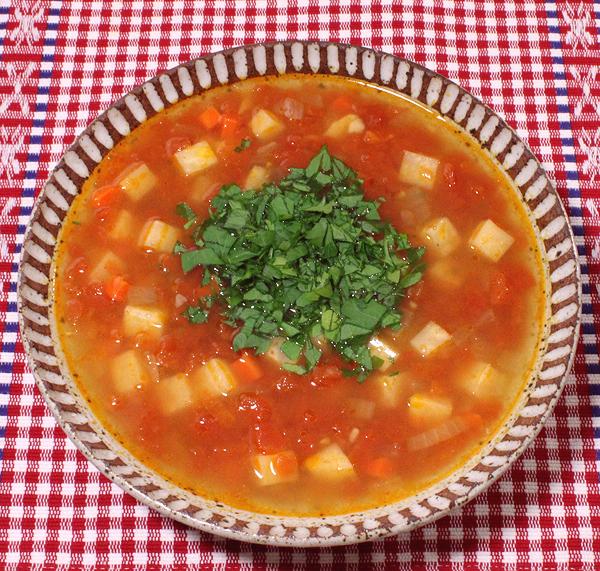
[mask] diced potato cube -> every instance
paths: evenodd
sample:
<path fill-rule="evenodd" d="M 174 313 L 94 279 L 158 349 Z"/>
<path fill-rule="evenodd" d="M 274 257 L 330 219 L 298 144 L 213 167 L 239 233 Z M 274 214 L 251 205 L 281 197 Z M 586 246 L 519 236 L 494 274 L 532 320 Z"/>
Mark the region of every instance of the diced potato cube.
<path fill-rule="evenodd" d="M 134 224 L 133 217 L 130 212 L 126 210 L 120 211 L 115 219 L 109 232 L 109 237 L 114 240 L 121 241 L 131 238 L 133 231 L 133 226 Z"/>
<path fill-rule="evenodd" d="M 460 245 L 460 237 L 458 231 L 447 217 L 442 217 L 433 220 L 423 227 L 420 234 L 425 243 L 425 245 L 436 253 L 442 256 L 446 256 L 453 252 Z"/>
<path fill-rule="evenodd" d="M 449 418 L 452 413 L 453 408 L 451 400 L 445 397 L 433 395 L 425 393 L 415 393 L 409 399 L 409 417 L 411 421 L 416 424 L 436 424 Z"/>
<path fill-rule="evenodd" d="M 266 486 L 295 481 L 298 477 L 298 464 L 296 456 L 293 451 L 286 450 L 275 454 L 267 455 L 260 454 L 252 456 L 252 466 L 259 485 Z"/>
<path fill-rule="evenodd" d="M 401 165 L 399 173 L 399 178 L 401 182 L 408 184 L 417 186 L 424 189 L 431 189 L 434 185 L 437 171 L 440 163 L 437 159 L 409 151 L 404 151 Z"/>
<path fill-rule="evenodd" d="M 298 362 L 292 360 L 285 355 L 281 349 L 281 346 L 286 339 L 280 338 L 274 338 L 268 350 L 264 354 L 264 356 L 279 366 L 286 364 L 294 363 Z"/>
<path fill-rule="evenodd" d="M 459 381 L 460 387 L 467 393 L 478 399 L 487 400 L 499 396 L 502 386 L 502 377 L 498 371 L 488 363 L 477 361 L 466 372 Z"/>
<path fill-rule="evenodd" d="M 411 339 L 410 343 L 413 348 L 423 356 L 427 356 L 435 351 L 451 339 L 451 335 L 439 325 L 434 322 L 430 321 L 425 326 L 420 332 Z"/>
<path fill-rule="evenodd" d="M 434 278 L 436 284 L 446 289 L 457 288 L 463 283 L 464 279 L 463 269 L 455 261 L 446 258 L 437 260 L 427 268 L 427 271 L 430 276 Z"/>
<path fill-rule="evenodd" d="M 250 128 L 254 136 L 262 140 L 273 138 L 283 131 L 284 125 L 273 113 L 264 109 L 260 109 L 255 113 L 250 121 Z"/>
<path fill-rule="evenodd" d="M 471 236 L 468 244 L 484 256 L 494 262 L 497 262 L 506 252 L 514 242 L 514 238 L 495 224 L 492 220 L 488 219 L 479 224 Z"/>
<path fill-rule="evenodd" d="M 194 388 L 203 395 L 214 396 L 226 396 L 232 393 L 236 388 L 237 384 L 234 375 L 229 366 L 224 360 L 217 358 L 212 358 L 192 374 L 192 381 Z"/>
<path fill-rule="evenodd" d="M 155 187 L 158 181 L 157 177 L 153 173 L 146 164 L 143 163 L 131 170 L 127 170 L 125 175 L 120 177 L 118 184 L 129 198 L 134 201 L 139 201 Z"/>
<path fill-rule="evenodd" d="M 254 165 L 249 172 L 246 178 L 244 185 L 244 189 L 257 189 L 261 188 L 264 184 L 268 182 L 269 174 L 268 169 L 263 166 L 258 165 Z"/>
<path fill-rule="evenodd" d="M 374 376 L 369 382 L 375 384 L 377 387 L 379 399 L 379 403 L 386 408 L 395 408 L 400 402 L 401 397 L 406 388 L 407 380 L 408 378 L 406 373 L 398 373 L 396 374 L 388 375 L 382 374 Z"/>
<path fill-rule="evenodd" d="M 178 412 L 190 406 L 193 402 L 193 396 L 188 377 L 184 374 L 180 373 L 160 380 L 157 386 L 159 396 L 160 406 L 165 415 L 170 415 Z"/>
<path fill-rule="evenodd" d="M 92 268 L 89 274 L 89 279 L 91 283 L 104 282 L 110 278 L 124 271 L 125 266 L 122 260 L 110 251 L 107 251 Z"/>
<path fill-rule="evenodd" d="M 166 319 L 164 312 L 157 308 L 141 306 L 126 305 L 123 316 L 123 331 L 126 336 L 133 336 L 142 333 L 155 337 L 159 336 L 165 323 Z"/>
<path fill-rule="evenodd" d="M 350 398 L 347 402 L 346 408 L 349 414 L 355 418 L 362 420 L 369 420 L 373 417 L 375 410 L 375 402 L 361 398 Z"/>
<path fill-rule="evenodd" d="M 144 226 L 139 238 L 139 245 L 149 249 L 164 253 L 172 253 L 174 247 L 179 237 L 180 233 L 178 229 L 160 220 L 149 220 Z"/>
<path fill-rule="evenodd" d="M 124 352 L 113 359 L 110 366 L 111 377 L 116 391 L 122 394 L 129 393 L 141 387 L 148 382 L 150 378 L 149 373 L 142 357 L 138 352 L 132 349 Z"/>
<path fill-rule="evenodd" d="M 216 164 L 218 160 L 213 150 L 207 141 L 201 141 L 176 152 L 174 156 L 176 162 L 186 176 L 194 174 L 205 170 Z"/>
<path fill-rule="evenodd" d="M 335 138 L 339 138 L 348 135 L 360 133 L 365 130 L 365 124 L 359 116 L 355 114 L 349 114 L 331 123 L 325 132 L 325 135 Z"/>
<path fill-rule="evenodd" d="M 318 452 L 307 458 L 304 462 L 304 468 L 314 476 L 319 478 L 336 481 L 351 477 L 355 475 L 354 467 L 339 445 L 332 443 L 327 446 Z"/>
<path fill-rule="evenodd" d="M 378 337 L 374 336 L 369 342 L 368 346 L 372 356 L 380 358 L 383 362 L 378 369 L 380 371 L 384 371 L 389 368 L 397 357 L 398 353 L 387 343 Z"/>

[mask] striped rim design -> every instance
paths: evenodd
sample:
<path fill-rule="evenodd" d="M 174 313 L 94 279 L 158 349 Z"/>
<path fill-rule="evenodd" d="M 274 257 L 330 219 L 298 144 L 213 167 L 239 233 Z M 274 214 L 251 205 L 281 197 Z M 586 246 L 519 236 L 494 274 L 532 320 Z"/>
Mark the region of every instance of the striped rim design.
<path fill-rule="evenodd" d="M 18 291 L 22 337 L 35 379 L 51 411 L 73 442 L 105 475 L 145 504 L 181 522 L 206 531 L 246 541 L 291 546 L 333 545 L 359 542 L 409 530 L 439 518 L 484 490 L 519 456 L 541 428 L 556 403 L 573 360 L 577 340 L 581 302 L 580 278 L 573 236 L 557 192 L 532 153 L 508 125 L 489 108 L 451 81 L 410 61 L 360 47 L 331 43 L 294 41 L 234 48 L 187 62 L 148 81 L 118 101 L 84 131 L 54 169 L 37 202 L 25 238 Z M 214 87 L 248 78 L 286 73 L 327 74 L 366 80 L 410 96 L 455 122 L 473 137 L 495 159 L 521 192 L 546 258 L 549 277 L 550 317 L 546 325 L 546 346 L 538 359 L 538 370 L 509 420 L 484 450 L 453 475 L 412 498 L 388 506 L 354 514 L 321 518 L 290 518 L 269 516 L 238 510 L 190 494 L 170 484 L 135 460 L 98 424 L 74 384 L 52 328 L 51 267 L 60 229 L 72 202 L 95 167 L 116 144 L 144 121 L 175 103 Z"/>

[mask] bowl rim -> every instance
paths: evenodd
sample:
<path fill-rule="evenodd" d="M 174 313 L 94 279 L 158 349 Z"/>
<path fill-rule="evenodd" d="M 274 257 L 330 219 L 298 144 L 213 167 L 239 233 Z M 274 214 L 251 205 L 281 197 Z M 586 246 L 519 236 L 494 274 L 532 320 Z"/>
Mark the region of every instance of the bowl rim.
<path fill-rule="evenodd" d="M 436 520 L 469 501 L 498 479 L 532 442 L 555 407 L 574 360 L 579 333 L 582 284 L 574 236 L 564 205 L 537 158 L 511 127 L 488 106 L 449 79 L 407 59 L 360 46 L 327 41 L 287 40 L 244 45 L 214 52 L 180 64 L 147 80 L 113 103 L 80 133 L 49 175 L 33 209 L 24 237 L 17 287 L 20 330 L 27 360 L 37 385 L 54 417 L 73 443 L 97 469 L 140 502 L 183 524 L 221 536 L 249 542 L 292 547 L 348 545 L 406 532 Z M 134 459 L 95 419 L 70 376 L 52 324 L 52 270 L 57 237 L 72 202 L 91 172 L 117 142 L 146 120 L 180 101 L 216 87 L 255 77 L 285 74 L 321 74 L 354 78 L 393 90 L 434 110 L 472 136 L 520 192 L 538 241 L 550 280 L 548 337 L 559 339 L 542 350 L 535 361 L 540 366 L 503 425 L 489 442 L 451 474 L 414 496 L 389 505 L 338 516 L 312 517 L 272 516 L 241 510 L 185 492 Z M 547 361 L 552 351 L 559 357 Z"/>

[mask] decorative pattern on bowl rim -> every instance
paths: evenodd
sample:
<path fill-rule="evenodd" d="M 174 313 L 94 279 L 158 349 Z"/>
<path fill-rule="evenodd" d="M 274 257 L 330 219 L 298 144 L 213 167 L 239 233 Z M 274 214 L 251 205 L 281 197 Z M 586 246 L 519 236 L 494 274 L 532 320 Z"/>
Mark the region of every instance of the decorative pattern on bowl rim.
<path fill-rule="evenodd" d="M 189 526 L 238 540 L 286 546 L 310 546 L 349 544 L 403 532 L 438 519 L 484 490 L 506 470 L 537 434 L 558 399 L 574 357 L 578 334 L 581 301 L 580 278 L 572 232 L 557 192 L 532 153 L 505 122 L 481 102 L 449 80 L 421 66 L 401 58 L 360 47 L 326 42 L 290 41 L 233 48 L 187 62 L 153 78 L 120 99 L 83 131 L 55 168 L 38 199 L 25 236 L 18 286 L 20 324 L 23 341 L 36 382 L 52 413 L 79 450 L 111 480 L 146 505 Z M 213 87 L 249 78 L 287 73 L 324 74 L 354 77 L 400 92 L 439 112 L 470 134 L 494 157 L 521 193 L 543 248 L 549 271 L 551 314 L 547 327 L 547 346 L 539 358 L 539 368 L 505 426 L 479 454 L 454 474 L 412 498 L 383 507 L 342 516 L 302 518 L 271 516 L 244 511 L 195 496 L 169 483 L 137 461 L 99 425 L 73 383 L 52 330 L 51 265 L 59 231 L 71 203 L 92 171 L 114 145 L 147 119 L 175 103 Z"/>

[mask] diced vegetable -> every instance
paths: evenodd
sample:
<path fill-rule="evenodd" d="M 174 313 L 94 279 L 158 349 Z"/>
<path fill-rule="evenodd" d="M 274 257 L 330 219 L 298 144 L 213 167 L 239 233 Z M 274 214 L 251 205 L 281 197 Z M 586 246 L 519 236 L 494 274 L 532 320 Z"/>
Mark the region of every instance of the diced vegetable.
<path fill-rule="evenodd" d="M 392 375 L 381 374 L 377 374 L 368 382 L 376 385 L 379 397 L 379 403 L 386 408 L 395 408 L 400 403 L 400 399 L 403 393 L 406 389 L 408 377 L 406 373 L 397 373 Z"/>
<path fill-rule="evenodd" d="M 339 445 L 332 443 L 306 459 L 303 465 L 306 470 L 312 475 L 318 478 L 335 481 L 346 479 L 355 475 L 354 467 Z"/>
<path fill-rule="evenodd" d="M 155 337 L 160 335 L 166 321 L 166 317 L 164 312 L 158 308 L 129 305 L 125 307 L 123 317 L 123 331 L 126 336 L 133 336 L 142 333 Z"/>
<path fill-rule="evenodd" d="M 193 402 L 193 396 L 188 377 L 184 374 L 180 373 L 160 380 L 157 386 L 157 390 L 159 398 L 159 404 L 162 410 L 165 415 L 172 415 L 190 406 Z"/>
<path fill-rule="evenodd" d="M 147 366 L 142 357 L 137 351 L 132 349 L 124 352 L 113 359 L 110 365 L 111 376 L 115 390 L 119 393 L 124 394 L 129 393 L 141 387 L 148 382 L 150 378 Z"/>
<path fill-rule="evenodd" d="M 219 396 L 217 395 L 227 396 L 235 391 L 237 384 L 230 366 L 223 360 L 218 358 L 214 358 L 209 360 L 206 364 L 197 369 L 192 375 L 192 381 L 194 388 L 202 394 L 210 396 Z"/>
<path fill-rule="evenodd" d="M 136 305 L 140 306 L 157 304 L 158 296 L 157 288 L 150 286 L 132 286 L 128 289 L 127 300 L 130 305 Z"/>
<path fill-rule="evenodd" d="M 409 151 L 404 151 L 401 165 L 399 173 L 399 178 L 401 182 L 408 184 L 417 186 L 428 190 L 433 188 L 435 181 L 439 163 L 437 159 Z"/>
<path fill-rule="evenodd" d="M 282 344 L 284 343 L 285 339 L 281 338 L 274 338 L 268 350 L 264 353 L 264 357 L 269 359 L 276 364 L 280 366 L 287 364 L 296 363 L 298 360 L 293 360 L 288 357 L 281 349 Z"/>
<path fill-rule="evenodd" d="M 290 97 L 286 97 L 283 101 L 281 105 L 281 110 L 283 114 L 287 119 L 296 121 L 302 119 L 304 115 L 304 104 L 296 99 Z"/>
<path fill-rule="evenodd" d="M 482 361 L 476 361 L 466 372 L 459 381 L 459 386 L 467 393 L 478 399 L 486 400 L 498 397 L 501 392 L 503 385 L 503 379 L 499 372 L 490 364 Z"/>
<path fill-rule="evenodd" d="M 454 260 L 446 258 L 437 260 L 427 268 L 428 275 L 434 279 L 436 284 L 446 289 L 457 288 L 464 282 L 464 275 L 463 268 L 458 265 Z"/>
<path fill-rule="evenodd" d="M 424 356 L 428 356 L 445 344 L 451 339 L 451 335 L 435 322 L 429 321 L 420 332 L 411 339 L 410 343 L 413 348 Z"/>
<path fill-rule="evenodd" d="M 249 354 L 244 354 L 241 358 L 231 364 L 230 367 L 237 378 L 242 382 L 246 382 L 250 383 L 259 379 L 263 376 L 263 372 L 257 360 Z"/>
<path fill-rule="evenodd" d="M 203 111 L 200 115 L 199 120 L 202 126 L 209 130 L 210 130 L 217 126 L 220 122 L 222 118 L 221 114 L 217 110 L 217 109 L 211 106 Z"/>
<path fill-rule="evenodd" d="M 172 253 L 175 245 L 180 235 L 180 231 L 176 228 L 166 223 L 159 220 L 150 220 L 144 226 L 140 235 L 138 242 L 140 246 L 159 252 L 166 253 Z"/>
<path fill-rule="evenodd" d="M 434 395 L 426 393 L 415 393 L 408 399 L 409 407 L 408 411 L 411 422 L 418 424 L 435 424 L 443 421 L 450 417 L 453 409 L 452 401 L 446 397 Z"/>
<path fill-rule="evenodd" d="M 209 143 L 204 140 L 176 152 L 174 156 L 176 162 L 186 176 L 191 175 L 206 170 L 217 163 L 218 159 Z"/>
<path fill-rule="evenodd" d="M 129 289 L 129 284 L 122 276 L 118 275 L 113 278 L 109 278 L 104 285 L 104 290 L 107 296 L 113 301 L 117 301 L 119 302 L 124 301 L 127 296 L 127 293 Z"/>
<path fill-rule="evenodd" d="M 262 454 L 253 455 L 252 460 L 253 470 L 260 486 L 268 486 L 295 481 L 298 477 L 298 463 L 295 452 L 288 450 L 277 453 L 268 455 Z"/>
<path fill-rule="evenodd" d="M 386 371 L 393 363 L 399 354 L 387 343 L 377 336 L 371 338 L 368 345 L 371 356 L 377 357 L 383 361 L 378 370 L 381 371 Z"/>
<path fill-rule="evenodd" d="M 455 417 L 446 420 L 440 424 L 407 439 L 407 447 L 413 451 L 425 449 L 434 446 L 451 439 L 465 431 L 469 425 L 464 421 L 462 417 Z"/>
<path fill-rule="evenodd" d="M 491 261 L 496 262 L 504 255 L 514 242 L 514 238 L 509 234 L 499 227 L 491 220 L 488 219 L 478 225 L 469 240 L 469 245 Z"/>
<path fill-rule="evenodd" d="M 140 200 L 152 190 L 156 186 L 158 179 L 144 162 L 132 169 L 128 169 L 125 174 L 119 177 L 119 185 L 130 199 L 136 202 Z"/>
<path fill-rule="evenodd" d="M 350 398 L 347 402 L 346 409 L 350 415 L 357 419 L 364 420 L 369 420 L 373 417 L 375 410 L 375 402 L 361 398 Z"/>
<path fill-rule="evenodd" d="M 433 220 L 423 227 L 420 234 L 427 248 L 442 256 L 446 256 L 453 252 L 460 245 L 460 237 L 458 232 L 450 220 L 446 217 L 441 217 Z"/>
<path fill-rule="evenodd" d="M 366 473 L 370 476 L 379 479 L 385 479 L 390 477 L 394 472 L 394 464 L 390 458 L 384 457 L 379 457 L 369 462 L 366 468 Z"/>
<path fill-rule="evenodd" d="M 89 274 L 89 279 L 91 283 L 105 282 L 112 277 L 123 272 L 125 268 L 123 261 L 113 253 L 111 251 L 107 251 L 92 268 Z"/>
<path fill-rule="evenodd" d="M 362 133 L 365 129 L 365 125 L 362 119 L 357 114 L 348 114 L 330 124 L 325 132 L 325 136 L 337 138 L 353 134 Z"/>
<path fill-rule="evenodd" d="M 284 125 L 273 113 L 264 109 L 260 109 L 255 113 L 250 121 L 250 128 L 254 136 L 262 140 L 273 138 L 283 131 Z"/>
<path fill-rule="evenodd" d="M 111 206 L 118 198 L 121 195 L 122 191 L 120 187 L 115 185 L 107 185 L 101 187 L 94 192 L 91 198 L 92 203 L 95 208 L 103 208 Z"/>
<path fill-rule="evenodd" d="M 263 166 L 258 165 L 254 165 L 250 170 L 248 174 L 244 183 L 244 189 L 258 189 L 262 187 L 268 181 L 269 175 L 268 169 Z"/>
<path fill-rule="evenodd" d="M 133 231 L 133 223 L 134 225 L 133 217 L 129 211 L 125 210 L 121 210 L 114 221 L 109 232 L 109 237 L 114 240 L 122 241 L 131 238 Z"/>

